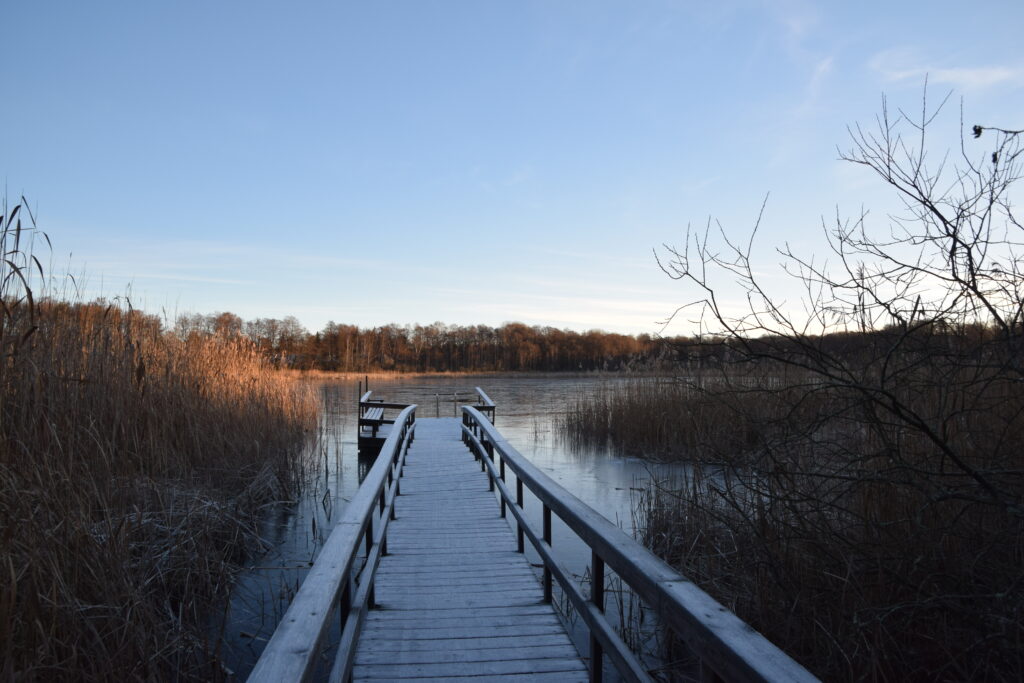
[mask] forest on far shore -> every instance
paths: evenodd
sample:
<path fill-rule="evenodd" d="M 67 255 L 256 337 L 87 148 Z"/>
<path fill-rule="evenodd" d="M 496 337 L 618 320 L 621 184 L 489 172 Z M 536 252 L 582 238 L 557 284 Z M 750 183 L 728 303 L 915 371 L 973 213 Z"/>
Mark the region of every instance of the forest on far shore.
<path fill-rule="evenodd" d="M 439 322 L 427 325 L 388 325 L 371 328 L 329 322 L 318 332 L 308 332 L 293 315 L 283 319 L 261 318 L 247 321 L 230 312 L 207 314 L 189 314 L 178 316 L 173 331 L 181 338 L 196 335 L 244 336 L 249 339 L 280 368 L 337 372 L 392 371 L 403 372 L 459 372 L 641 370 L 661 367 L 677 357 L 665 338 L 645 334 L 634 336 L 595 330 L 580 332 L 511 322 L 498 327 L 483 325 L 448 325 Z"/>
<path fill-rule="evenodd" d="M 909 333 L 915 344 L 930 348 L 930 353 L 941 355 L 956 347 L 961 353 L 978 354 L 998 333 L 989 326 L 978 323 L 962 325 L 954 329 L 940 321 L 916 324 L 912 330 L 897 324 L 870 331 L 833 331 L 798 341 L 770 334 L 749 338 L 630 335 L 594 330 L 583 332 L 511 322 L 498 327 L 447 325 L 443 323 L 404 325 L 391 324 L 372 328 L 329 322 L 318 332 L 308 332 L 293 315 L 283 319 L 263 318 L 246 321 L 231 312 L 180 315 L 175 322 L 173 334 L 184 341 L 193 336 L 248 339 L 278 369 L 315 370 L 330 372 L 533 372 L 650 371 L 674 372 L 749 363 L 748 355 L 771 352 L 786 357 L 809 353 L 830 354 L 853 361 L 907 342 Z M 134 316 L 149 318 L 150 325 L 161 326 L 159 318 L 135 311 Z M 105 306 L 103 301 L 78 306 Z"/>

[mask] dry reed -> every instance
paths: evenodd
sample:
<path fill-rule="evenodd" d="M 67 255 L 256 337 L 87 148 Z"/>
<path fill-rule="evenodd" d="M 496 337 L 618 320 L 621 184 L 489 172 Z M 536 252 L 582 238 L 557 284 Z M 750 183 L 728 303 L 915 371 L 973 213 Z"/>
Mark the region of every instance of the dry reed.
<path fill-rule="evenodd" d="M 607 445 L 622 453 L 660 461 L 688 461 L 698 459 L 720 458 L 724 462 L 736 462 L 748 457 L 762 430 L 777 417 L 776 404 L 759 402 L 753 394 L 742 391 L 719 392 L 715 389 L 722 384 L 719 377 L 704 377 L 689 379 L 665 377 L 636 377 L 624 382 L 608 382 L 589 394 L 578 396 L 559 419 L 559 431 L 573 444 L 586 447 Z"/>
<path fill-rule="evenodd" d="M 940 362 L 922 367 L 896 390 L 905 406 L 944 425 L 944 441 L 1002 496 L 995 499 L 921 434 L 876 412 L 857 387 L 832 386 L 780 375 L 723 372 L 712 381 L 638 381 L 622 389 L 581 398 L 566 423 L 584 439 L 641 440 L 646 444 L 633 452 L 676 456 L 692 463 L 684 480 L 655 482 L 639 502 L 636 516 L 644 543 L 825 680 L 1020 680 L 1024 675 L 1024 599 L 1020 567 L 1024 566 L 1024 525 L 1019 506 L 1024 497 L 1024 393 L 1016 376 L 998 369 L 952 367 Z M 669 660 L 685 654 L 676 644 L 667 651 Z"/>
<path fill-rule="evenodd" d="M 233 564 L 257 539 L 254 523 L 261 504 L 292 495 L 300 479 L 302 447 L 315 428 L 317 404 L 307 388 L 275 375 L 250 343 L 240 338 L 201 336 L 180 339 L 165 331 L 158 319 L 122 305 L 60 301 L 39 296 L 44 272 L 29 250 L 30 225 L 21 226 L 22 202 L 0 218 L 2 325 L 0 329 L 0 567 L 0 654 L 2 679 L 146 680 L 172 678 L 217 678 L 216 644 L 202 635 L 212 598 L 227 588 Z"/>

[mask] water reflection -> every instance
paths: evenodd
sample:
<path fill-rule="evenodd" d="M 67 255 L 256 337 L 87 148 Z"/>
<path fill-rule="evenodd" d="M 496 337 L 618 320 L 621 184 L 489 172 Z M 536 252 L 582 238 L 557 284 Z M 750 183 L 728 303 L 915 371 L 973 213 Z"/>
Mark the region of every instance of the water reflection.
<path fill-rule="evenodd" d="M 218 633 L 223 629 L 223 660 L 236 677 L 245 679 L 312 563 L 325 538 L 374 462 L 374 456 L 357 453 L 357 406 L 359 386 L 355 379 L 322 383 L 323 409 L 320 441 L 310 455 L 310 482 L 298 501 L 268 509 L 262 530 L 268 547 L 235 582 L 223 624 L 214 625 Z M 495 424 L 508 441 L 547 475 L 629 533 L 633 531 L 632 507 L 636 491 L 643 488 L 652 476 L 667 478 L 679 472 L 678 465 L 654 464 L 635 458 L 615 456 L 606 449 L 572 446 L 556 432 L 557 419 L 580 394 L 597 390 L 604 385 L 628 380 L 603 377 L 473 376 L 397 377 L 370 381 L 374 397 L 400 403 L 417 403 L 417 417 L 457 416 L 459 403 L 452 399 L 457 392 L 464 403 L 475 397 L 474 386 L 481 386 L 497 405 Z M 585 577 L 591 550 L 557 519 L 553 526 L 553 548 L 560 561 L 578 577 Z M 539 529 L 541 525 L 541 505 L 534 497 L 526 495 L 525 514 Z M 536 565 L 540 559 L 528 549 L 529 560 Z"/>

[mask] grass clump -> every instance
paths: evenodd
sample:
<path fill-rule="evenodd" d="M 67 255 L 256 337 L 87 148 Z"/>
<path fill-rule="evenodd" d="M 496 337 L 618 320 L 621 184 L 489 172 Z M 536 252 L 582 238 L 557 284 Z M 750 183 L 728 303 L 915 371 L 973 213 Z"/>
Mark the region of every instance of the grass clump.
<path fill-rule="evenodd" d="M 0 570 L 6 578 L 0 585 L 0 678 L 111 680 L 218 677 L 216 646 L 201 635 L 211 598 L 226 588 L 233 565 L 257 539 L 255 521 L 261 504 L 292 495 L 300 480 L 302 449 L 316 422 L 317 402 L 302 386 L 274 374 L 252 344 L 237 336 L 195 335 L 182 339 L 164 330 L 159 319 L 123 305 L 61 301 L 40 295 L 45 273 L 30 251 L 31 225 L 22 226 L 23 201 L 1 217 L 0 333 Z"/>

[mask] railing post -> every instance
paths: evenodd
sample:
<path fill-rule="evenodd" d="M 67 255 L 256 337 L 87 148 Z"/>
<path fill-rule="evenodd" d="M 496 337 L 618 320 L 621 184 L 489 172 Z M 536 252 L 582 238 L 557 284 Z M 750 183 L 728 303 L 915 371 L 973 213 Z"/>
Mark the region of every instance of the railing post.
<path fill-rule="evenodd" d="M 604 562 L 596 551 L 592 550 L 591 573 L 591 601 L 599 611 L 604 612 L 604 576 L 605 572 Z M 591 661 L 590 682 L 599 683 L 603 680 L 603 649 L 592 630 L 590 636 L 590 655 Z"/>
<path fill-rule="evenodd" d="M 343 629 L 351 610 L 351 600 L 354 592 L 352 588 L 353 584 L 351 575 L 347 575 L 344 580 L 345 586 L 339 599 L 339 626 Z"/>
<path fill-rule="evenodd" d="M 550 549 L 552 540 L 551 521 L 551 511 L 547 504 L 543 504 L 543 539 Z M 544 602 L 548 603 L 552 602 L 552 574 L 550 568 L 545 561 L 543 580 L 544 592 Z"/>
<path fill-rule="evenodd" d="M 365 534 L 365 548 L 368 557 L 370 555 L 373 543 L 373 531 L 374 527 L 373 523 L 372 506 L 367 522 L 367 528 Z M 367 603 L 371 609 L 375 606 L 375 588 L 372 582 L 369 587 Z M 373 577 L 369 576 L 364 579 L 373 582 Z"/>
<path fill-rule="evenodd" d="M 493 453 L 493 445 L 488 441 L 483 442 L 485 453 L 484 457 L 486 457 L 493 464 L 494 460 Z M 495 487 L 494 480 L 489 471 L 488 472 L 489 491 L 494 491 Z M 482 471 L 486 470 L 486 465 L 483 458 L 481 458 L 481 467 Z"/>
<path fill-rule="evenodd" d="M 506 482 L 505 460 L 502 456 L 500 459 L 500 475 L 502 482 Z M 500 501 L 501 517 L 504 518 L 506 517 L 506 506 L 505 499 L 504 495 L 500 496 Z"/>
<path fill-rule="evenodd" d="M 523 482 L 517 475 L 516 496 L 516 502 L 519 508 L 522 510 L 524 506 L 523 491 Z M 524 532 L 521 523 L 517 522 L 517 552 L 522 553 L 524 552 Z"/>
<path fill-rule="evenodd" d="M 383 518 L 386 504 L 387 487 L 381 489 L 381 492 L 379 498 L 379 508 L 382 519 L 382 525 L 387 524 Z M 387 530 L 386 526 L 382 526 L 383 531 L 381 543 L 381 556 L 387 555 Z"/>

